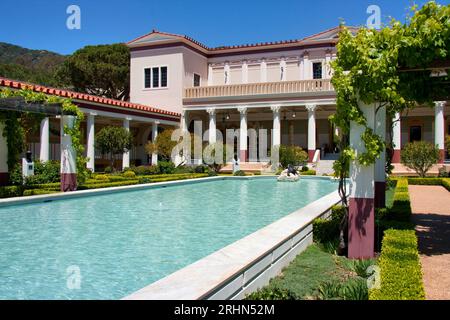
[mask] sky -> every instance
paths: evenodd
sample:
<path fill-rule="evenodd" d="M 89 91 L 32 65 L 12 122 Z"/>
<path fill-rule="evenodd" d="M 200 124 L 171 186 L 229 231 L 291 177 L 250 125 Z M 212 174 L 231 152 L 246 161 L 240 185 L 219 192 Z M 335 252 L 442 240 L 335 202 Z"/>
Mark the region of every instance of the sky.
<path fill-rule="evenodd" d="M 225 45 L 241 44 L 302 38 L 336 26 L 343 19 L 347 25 L 365 25 L 370 14 L 366 12 L 369 5 L 380 6 L 382 23 L 387 23 L 392 17 L 404 22 L 411 4 L 416 3 L 420 5 L 427 1 L 395 0 L 277 0 L 251 0 L 207 0 L 89 0 L 33 0 L 11 1 L 1 0 L 0 5 L 0 42 L 6 42 L 33 49 L 43 49 L 68 55 L 87 45 L 104 44 L 126 42 L 156 29 L 160 31 L 188 35 L 210 47 Z M 70 5 L 77 5 L 81 12 L 81 28 L 73 30 L 67 29 L 66 22 L 70 15 L 66 11 Z M 450 4 L 450 0 L 438 0 L 442 4 Z"/>

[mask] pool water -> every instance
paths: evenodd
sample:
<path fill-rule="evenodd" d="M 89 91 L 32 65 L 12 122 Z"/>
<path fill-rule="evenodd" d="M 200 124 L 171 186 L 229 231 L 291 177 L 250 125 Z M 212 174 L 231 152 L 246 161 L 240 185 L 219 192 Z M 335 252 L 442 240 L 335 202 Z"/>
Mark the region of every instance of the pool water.
<path fill-rule="evenodd" d="M 219 249 L 336 190 L 338 185 L 326 179 L 313 178 L 303 179 L 296 183 L 277 182 L 275 178 L 260 178 L 247 180 L 218 180 L 133 191 L 128 191 L 41 203 L 20 205 L 0 208 L 0 299 L 119 299 Z"/>

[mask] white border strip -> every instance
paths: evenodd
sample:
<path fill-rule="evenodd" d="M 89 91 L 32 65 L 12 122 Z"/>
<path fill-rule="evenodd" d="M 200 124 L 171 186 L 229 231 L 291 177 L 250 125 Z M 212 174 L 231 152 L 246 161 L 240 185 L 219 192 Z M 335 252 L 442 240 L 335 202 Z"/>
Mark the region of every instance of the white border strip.
<path fill-rule="evenodd" d="M 312 243 L 312 222 L 317 218 L 328 214 L 332 206 L 341 201 L 337 190 L 282 218 L 271 224 L 173 273 L 123 298 L 127 300 L 166 300 L 229 299 L 239 299 L 265 285 L 296 257 L 295 256 Z"/>

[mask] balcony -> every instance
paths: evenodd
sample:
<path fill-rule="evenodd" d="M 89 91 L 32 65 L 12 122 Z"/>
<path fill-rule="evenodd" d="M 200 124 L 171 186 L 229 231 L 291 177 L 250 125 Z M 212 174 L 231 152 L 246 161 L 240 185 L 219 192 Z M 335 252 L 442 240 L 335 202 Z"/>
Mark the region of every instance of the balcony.
<path fill-rule="evenodd" d="M 229 100 L 240 100 L 264 98 L 281 98 L 286 97 L 299 98 L 307 96 L 315 96 L 319 95 L 334 96 L 335 94 L 330 79 L 318 79 L 316 80 L 309 80 L 287 81 L 275 82 L 255 83 L 197 87 L 185 88 L 184 93 L 184 103 Z"/>

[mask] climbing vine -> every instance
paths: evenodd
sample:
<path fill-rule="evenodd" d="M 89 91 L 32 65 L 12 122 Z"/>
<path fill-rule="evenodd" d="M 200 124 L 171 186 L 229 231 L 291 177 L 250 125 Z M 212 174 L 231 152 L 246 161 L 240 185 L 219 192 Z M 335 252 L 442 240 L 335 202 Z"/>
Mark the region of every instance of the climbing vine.
<path fill-rule="evenodd" d="M 448 63 L 450 56 L 450 5 L 442 6 L 431 0 L 420 9 L 413 5 L 410 15 L 405 23 L 392 20 L 389 25 L 377 31 L 362 27 L 354 34 L 346 27 L 342 25 L 337 46 L 337 58 L 331 63 L 334 73 L 331 81 L 336 92 L 337 111 L 330 119 L 340 131 L 340 157 L 335 163 L 334 168 L 341 181 L 339 191 L 344 204 L 347 204 L 345 179 L 349 173 L 349 165 L 353 160 L 364 166 L 368 166 L 374 163 L 386 147 L 384 139 L 373 130 L 364 115 L 362 108 L 375 108 L 375 112 L 385 109 L 387 118 L 393 118 L 395 114 L 412 108 L 419 104 L 432 105 L 433 100 L 448 100 L 450 96 L 449 76 L 431 77 L 431 67 L 447 61 L 447 74 L 449 74 Z M 366 151 L 358 153 L 349 145 L 350 126 L 353 122 L 363 127 L 362 139 Z"/>
<path fill-rule="evenodd" d="M 379 31 L 362 28 L 354 35 L 344 25 L 341 30 L 337 47 L 337 59 L 332 62 L 334 73 L 332 80 L 337 96 L 337 112 L 331 118 L 335 125 L 341 129 L 344 136 L 349 134 L 351 121 L 365 127 L 361 138 L 364 143 L 366 151 L 357 155 L 348 144 L 344 146 L 345 151 L 341 153 L 345 164 L 349 160 L 357 160 L 361 165 L 366 166 L 374 163 L 385 147 L 383 139 L 371 129 L 360 107 L 361 103 L 374 107 L 377 113 L 382 107 L 386 108 L 386 115 L 392 118 L 396 112 L 400 112 L 413 107 L 418 103 L 431 104 L 438 97 L 443 100 L 449 98 L 450 91 L 448 75 L 443 77 L 430 77 L 430 67 L 437 61 L 444 61 L 450 59 L 450 5 L 442 6 L 433 1 L 425 4 L 419 11 L 415 5 L 411 9 L 411 16 L 405 24 L 394 20 L 386 27 Z"/>
<path fill-rule="evenodd" d="M 0 90 L 0 98 L 17 97 L 23 97 L 26 103 L 61 104 L 62 114 L 76 116 L 73 128 L 64 127 L 64 133 L 70 135 L 72 139 L 72 145 L 77 156 L 76 160 L 77 172 L 77 177 L 78 181 L 83 182 L 86 178 L 88 173 L 86 167 L 87 158 L 83 156 L 84 151 L 84 147 L 81 141 L 81 135 L 80 126 L 81 122 L 84 118 L 84 115 L 79 108 L 68 99 L 34 92 L 28 89 L 14 90 L 6 89 Z M 18 164 L 20 153 L 24 151 L 25 130 L 22 119 L 32 116 L 29 112 L 2 111 L 0 114 L 0 119 L 4 124 L 3 136 L 7 137 L 8 151 L 8 167 L 13 168 Z M 45 115 L 35 114 L 34 116 L 36 121 L 41 121 Z"/>

